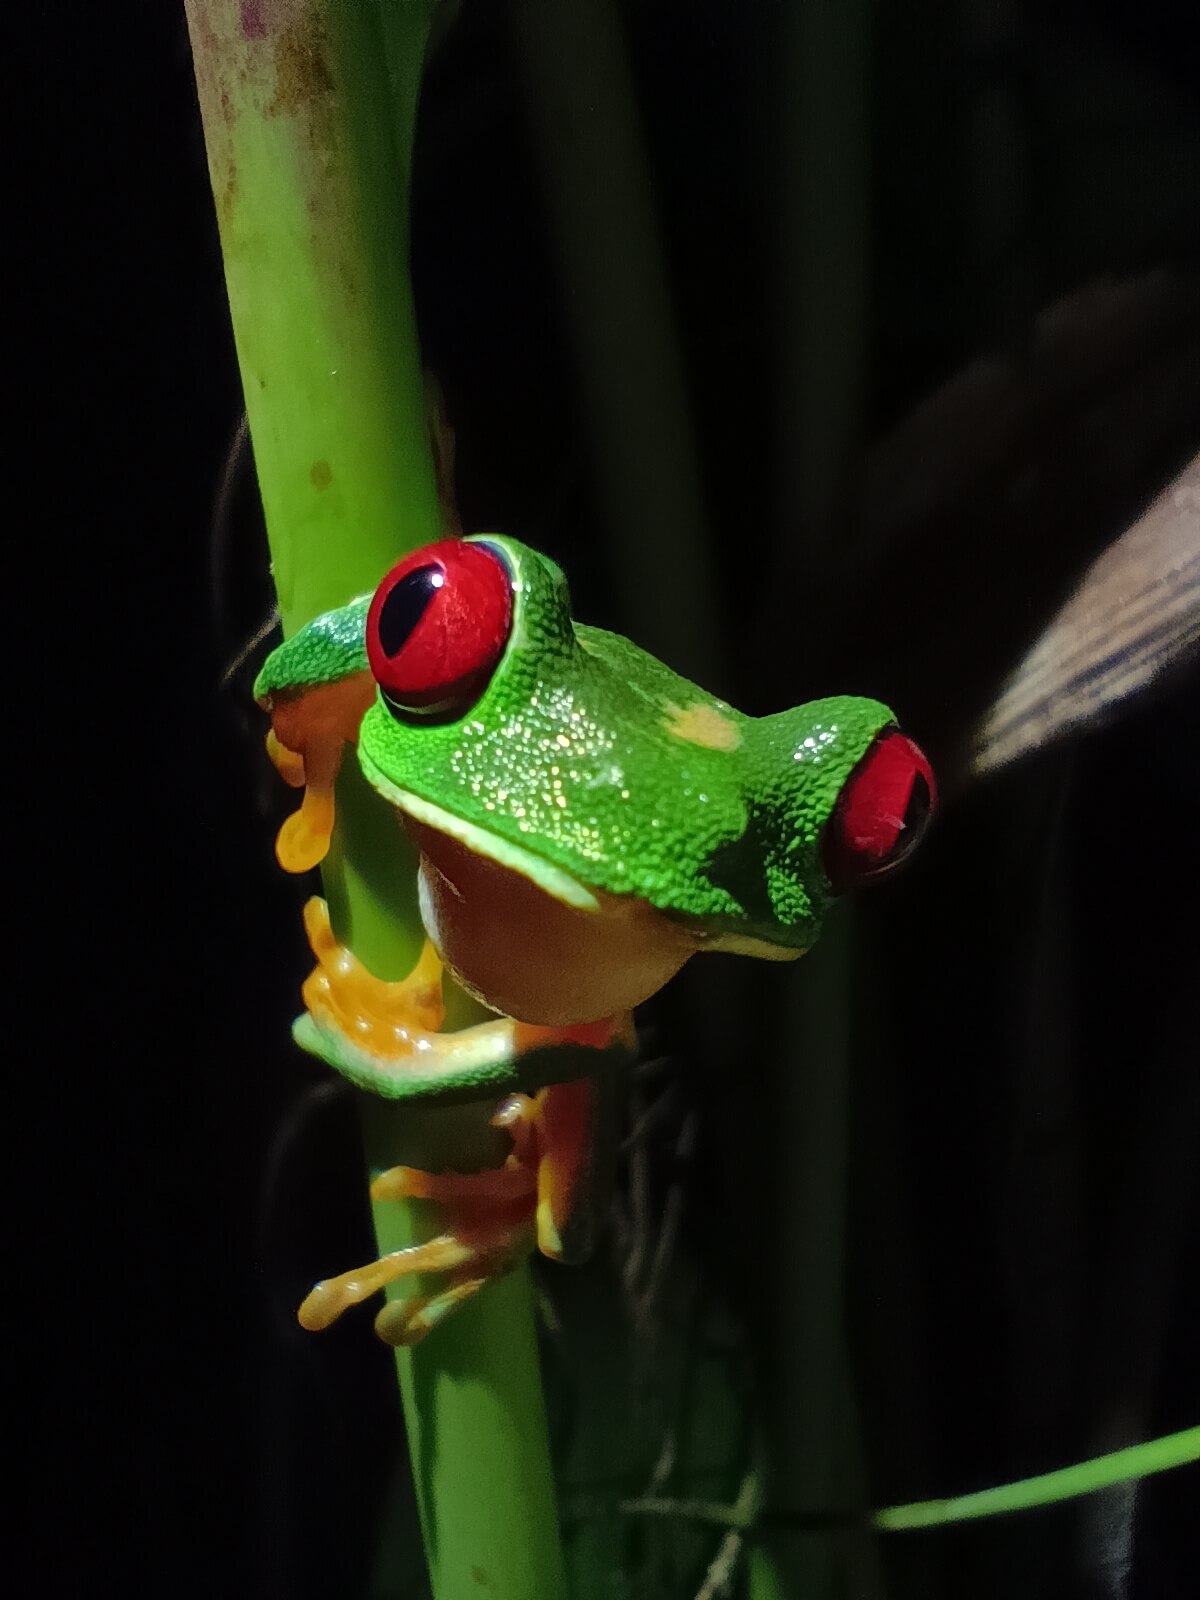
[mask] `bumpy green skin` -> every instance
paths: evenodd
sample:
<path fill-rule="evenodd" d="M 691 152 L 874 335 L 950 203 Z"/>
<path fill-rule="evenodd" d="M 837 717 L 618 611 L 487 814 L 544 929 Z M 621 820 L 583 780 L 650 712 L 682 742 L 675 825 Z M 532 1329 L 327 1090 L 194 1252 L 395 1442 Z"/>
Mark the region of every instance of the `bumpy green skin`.
<path fill-rule="evenodd" d="M 482 696 L 463 718 L 436 725 L 401 719 L 379 697 L 363 719 L 359 742 L 360 763 L 373 786 L 397 804 L 413 795 L 488 836 L 496 856 L 546 861 L 592 890 L 636 896 L 677 917 L 696 920 L 710 930 L 799 950 L 811 945 L 833 896 L 820 862 L 820 834 L 851 771 L 894 715 L 877 701 L 838 696 L 764 718 L 748 718 L 680 677 L 623 637 L 572 622 L 566 579 L 555 564 L 506 536 L 478 536 L 505 559 L 514 580 L 514 622 L 507 649 Z M 255 692 L 338 676 L 324 668 L 341 660 L 362 663 L 363 604 L 318 619 L 268 659 Z"/>
<path fill-rule="evenodd" d="M 369 669 L 365 643 L 365 626 L 372 595 L 366 594 L 357 597 L 341 608 L 318 617 L 302 629 L 290 640 L 269 655 L 254 684 L 253 695 L 260 704 L 269 704 L 272 696 L 334 681 Z"/>

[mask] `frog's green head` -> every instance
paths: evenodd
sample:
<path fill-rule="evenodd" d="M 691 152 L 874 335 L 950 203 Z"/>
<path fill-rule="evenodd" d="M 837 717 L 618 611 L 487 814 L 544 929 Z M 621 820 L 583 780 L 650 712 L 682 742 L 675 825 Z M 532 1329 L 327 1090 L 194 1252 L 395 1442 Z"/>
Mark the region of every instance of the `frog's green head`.
<path fill-rule="evenodd" d="M 749 720 L 744 748 L 749 812 L 744 833 L 717 852 L 706 867 L 713 881 L 737 884 L 740 902 L 750 919 L 763 925 L 774 923 L 788 945 L 808 948 L 816 938 L 824 916 L 838 896 L 887 876 L 914 850 L 933 812 L 936 790 L 931 769 L 921 750 L 897 728 L 893 712 L 881 702 L 859 697 L 841 696 L 810 702 L 778 714 Z"/>
<path fill-rule="evenodd" d="M 914 845 L 933 806 L 933 779 L 926 761 L 880 702 L 848 697 L 821 701 L 770 717 L 750 718 L 684 680 L 626 639 L 573 622 L 565 578 L 555 563 L 505 536 L 482 536 L 425 547 L 396 566 L 376 591 L 365 622 L 366 652 L 380 692 L 362 722 L 358 753 L 369 781 L 407 815 L 528 879 L 566 906 L 596 911 L 603 895 L 633 896 L 663 911 L 702 945 L 786 956 L 811 946 L 834 894 L 889 871 Z"/>

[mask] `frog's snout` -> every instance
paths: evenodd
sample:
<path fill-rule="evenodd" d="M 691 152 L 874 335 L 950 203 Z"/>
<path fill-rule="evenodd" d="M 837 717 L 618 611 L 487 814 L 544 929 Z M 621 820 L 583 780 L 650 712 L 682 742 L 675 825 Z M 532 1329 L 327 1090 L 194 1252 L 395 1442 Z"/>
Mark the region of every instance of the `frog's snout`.
<path fill-rule="evenodd" d="M 863 886 L 891 873 L 912 855 L 937 810 L 937 788 L 931 765 L 918 745 L 893 725 L 878 734 L 844 785 L 823 835 L 823 857 L 826 874 L 837 892 Z"/>

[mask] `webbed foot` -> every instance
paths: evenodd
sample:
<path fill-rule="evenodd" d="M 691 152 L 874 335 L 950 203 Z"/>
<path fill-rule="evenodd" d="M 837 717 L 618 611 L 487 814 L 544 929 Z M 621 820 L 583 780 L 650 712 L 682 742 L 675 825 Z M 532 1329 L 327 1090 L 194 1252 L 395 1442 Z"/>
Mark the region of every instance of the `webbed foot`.
<path fill-rule="evenodd" d="M 343 746 L 340 740 L 311 751 L 307 759 L 281 743 L 272 730 L 267 736 L 267 754 L 290 787 L 305 787 L 300 809 L 285 820 L 278 832 L 275 848 L 277 860 L 285 871 L 296 874 L 310 870 L 320 864 L 328 852 L 335 821 L 334 783 L 340 769 Z"/>
<path fill-rule="evenodd" d="M 417 1293 L 389 1302 L 375 1323 L 381 1338 L 392 1344 L 415 1344 L 457 1306 L 537 1247 L 556 1259 L 579 1259 L 586 1251 L 591 1228 L 579 1225 L 590 1195 L 598 1086 L 591 1076 L 623 1059 L 634 1042 L 628 1015 L 570 1028 L 524 1025 L 501 1017 L 457 1032 L 443 1033 L 442 966 L 430 942 L 407 978 L 397 982 L 377 979 L 333 934 L 326 902 L 314 897 L 305 906 L 305 925 L 317 965 L 302 989 L 308 1013 L 296 1023 L 295 1037 L 353 1081 L 389 1098 L 440 1096 L 474 1100 L 519 1084 L 540 1087 L 536 1093 L 511 1093 L 500 1102 L 492 1123 L 510 1134 L 513 1147 L 503 1167 L 478 1173 L 432 1173 L 401 1165 L 378 1175 L 371 1188 L 374 1199 L 417 1199 L 436 1203 L 443 1213 L 437 1236 L 315 1285 L 299 1310 L 300 1321 L 307 1329 L 325 1329 L 346 1309 L 402 1278 L 435 1273 L 446 1280 L 433 1294 Z"/>
<path fill-rule="evenodd" d="M 417 964 L 406 978 L 398 981 L 382 980 L 373 975 L 333 933 L 326 901 L 314 896 L 304 907 L 305 927 L 317 966 L 303 985 L 302 994 L 309 1013 L 320 1025 L 337 1029 L 361 1049 L 383 1058 L 402 1056 L 430 1046 L 425 1036 L 438 1033 L 444 1019 L 441 961 L 427 940 Z"/>
<path fill-rule="evenodd" d="M 354 671 L 330 681 L 271 691 L 261 701 L 270 710 L 272 724 L 266 740 L 267 754 L 288 785 L 306 789 L 300 809 L 284 822 L 276 839 L 276 855 L 283 869 L 296 874 L 317 866 L 327 854 L 334 824 L 334 785 L 341 767 L 345 745 L 357 739 L 358 727 L 374 694 L 374 681 L 367 671 Z"/>
<path fill-rule="evenodd" d="M 325 902 L 314 898 L 305 907 L 305 922 L 317 966 L 302 988 L 307 1011 L 293 1027 L 296 1041 L 357 1084 L 387 1098 L 483 1098 L 512 1088 L 562 1082 L 600 1069 L 597 1052 L 603 1052 L 608 1065 L 622 1059 L 632 1043 L 627 1018 L 568 1028 L 525 1025 L 500 1016 L 466 1028 L 442 1033 L 441 963 L 429 942 L 409 977 L 396 983 L 378 979 L 333 935 Z"/>
<path fill-rule="evenodd" d="M 476 1173 L 430 1173 L 402 1165 L 379 1174 L 370 1187 L 373 1199 L 419 1199 L 437 1202 L 443 1209 L 444 1230 L 429 1241 L 392 1252 L 374 1262 L 315 1285 L 298 1310 L 299 1322 L 310 1331 L 324 1330 L 346 1310 L 403 1277 L 419 1274 L 446 1274 L 446 1286 L 432 1294 L 407 1296 L 387 1302 L 374 1323 L 380 1338 L 390 1345 L 415 1345 L 454 1308 L 510 1269 L 531 1250 L 535 1235 L 537 1141 L 533 1119 L 512 1113 L 507 1100 L 493 1121 L 513 1133 L 513 1149 L 504 1167 Z"/>
<path fill-rule="evenodd" d="M 304 873 L 318 866 L 328 852 L 335 819 L 333 788 L 307 784 L 300 809 L 285 820 L 276 838 L 276 858 L 283 869 L 292 874 Z"/>
<path fill-rule="evenodd" d="M 425 1243 L 392 1252 L 374 1262 L 317 1284 L 299 1308 L 299 1321 L 310 1332 L 325 1329 L 346 1310 L 402 1278 L 419 1274 L 445 1274 L 445 1286 L 433 1293 L 405 1296 L 388 1302 L 374 1322 L 379 1337 L 391 1345 L 415 1345 L 454 1308 L 509 1270 L 536 1246 L 555 1259 L 564 1256 L 562 1202 L 580 1203 L 578 1172 L 587 1158 L 585 1143 L 590 1127 L 591 1081 L 547 1087 L 535 1095 L 513 1094 L 501 1103 L 491 1121 L 511 1135 L 513 1147 L 503 1167 L 476 1173 L 430 1173 L 403 1165 L 378 1174 L 371 1186 L 372 1199 L 418 1199 L 436 1202 L 443 1210 L 443 1230 Z"/>

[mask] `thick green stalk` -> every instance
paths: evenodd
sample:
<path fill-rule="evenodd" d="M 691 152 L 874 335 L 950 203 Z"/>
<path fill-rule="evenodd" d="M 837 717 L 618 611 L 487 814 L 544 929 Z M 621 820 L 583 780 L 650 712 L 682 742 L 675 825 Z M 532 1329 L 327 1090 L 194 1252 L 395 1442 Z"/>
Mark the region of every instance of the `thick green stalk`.
<path fill-rule="evenodd" d="M 589 425 L 601 462 L 597 477 L 605 536 L 617 571 L 628 576 L 622 594 L 625 625 L 631 637 L 689 677 L 711 684 L 719 670 L 717 583 L 704 531 L 705 507 L 670 287 L 619 16 L 611 0 L 577 0 L 568 7 L 521 0 L 513 12 L 515 38 L 564 282 L 572 309 L 571 332 L 578 356 Z"/>
<path fill-rule="evenodd" d="M 422 56 L 432 11 L 430 0 L 327 4 L 298 0 L 188 0 L 187 9 L 234 329 L 285 631 L 374 584 L 400 553 L 440 534 L 438 499 L 429 449 L 424 384 L 407 270 L 407 180 Z M 563 1583 L 528 1280 L 522 1271 L 466 1307 L 416 1351 L 396 1353 L 434 1600 L 463 1600 L 483 1592 L 512 1600 L 557 1600 Z M 404 973 L 420 946 L 412 864 L 388 810 L 367 790 L 350 762 L 339 786 L 339 827 L 323 875 L 336 930 L 381 977 Z M 498 1153 L 486 1106 L 402 1113 L 368 1101 L 365 1118 L 370 1163 L 466 1167 L 494 1161 Z M 430 1224 L 429 1215 L 391 1203 L 375 1210 L 381 1251 L 408 1242 Z"/>
<path fill-rule="evenodd" d="M 789 542 L 780 555 L 800 594 L 824 592 L 837 561 L 846 559 L 839 541 L 838 496 L 859 443 L 863 402 L 868 284 L 869 0 L 805 0 L 783 12 L 778 43 L 784 100 L 780 128 L 784 203 L 780 207 L 780 435 L 777 525 Z M 850 1021 L 856 1000 L 849 907 L 842 909 L 790 985 L 777 989 L 774 1042 L 765 1066 L 762 1104 L 771 1108 L 763 1140 L 784 1139 L 774 1148 L 772 1209 L 778 1228 L 774 1244 L 782 1263 L 765 1356 L 770 1407 L 765 1419 L 765 1505 L 802 1511 L 854 1503 L 865 1494 L 846 1323 L 846 1216 L 850 1121 Z M 751 1600 L 772 1600 L 781 1592 L 821 1600 L 846 1591 L 871 1598 L 883 1593 L 870 1538 L 779 1526 L 766 1532 L 749 1571 Z M 802 547 L 794 541 L 797 515 L 805 537 Z"/>

